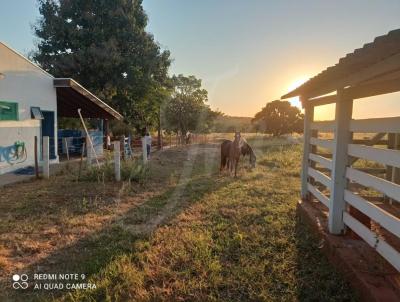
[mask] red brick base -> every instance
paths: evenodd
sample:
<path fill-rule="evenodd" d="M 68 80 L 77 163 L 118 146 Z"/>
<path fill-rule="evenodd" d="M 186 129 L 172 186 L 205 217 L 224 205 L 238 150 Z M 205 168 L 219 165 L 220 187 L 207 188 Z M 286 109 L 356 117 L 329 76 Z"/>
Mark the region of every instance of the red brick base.
<path fill-rule="evenodd" d="M 337 236 L 329 234 L 327 230 L 327 218 L 315 202 L 299 201 L 297 208 L 298 215 L 302 221 L 310 225 L 313 231 L 324 241 L 323 250 L 329 259 L 344 276 L 358 293 L 362 301 L 387 302 L 395 301 L 400 302 L 400 273 L 387 263 L 376 251 L 363 241 L 350 238 L 350 236 Z"/>

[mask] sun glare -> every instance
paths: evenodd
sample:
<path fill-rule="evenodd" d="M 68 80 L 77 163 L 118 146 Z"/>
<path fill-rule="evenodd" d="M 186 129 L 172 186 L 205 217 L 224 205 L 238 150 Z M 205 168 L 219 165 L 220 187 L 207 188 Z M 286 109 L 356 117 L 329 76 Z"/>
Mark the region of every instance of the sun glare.
<path fill-rule="evenodd" d="M 297 79 L 291 83 L 288 87 L 287 91 L 289 92 L 295 89 L 300 86 L 307 81 L 308 81 L 309 77 L 304 76 L 302 77 Z M 299 97 L 294 97 L 287 100 L 293 105 L 301 109 L 302 109 L 301 103 L 299 99 Z"/>

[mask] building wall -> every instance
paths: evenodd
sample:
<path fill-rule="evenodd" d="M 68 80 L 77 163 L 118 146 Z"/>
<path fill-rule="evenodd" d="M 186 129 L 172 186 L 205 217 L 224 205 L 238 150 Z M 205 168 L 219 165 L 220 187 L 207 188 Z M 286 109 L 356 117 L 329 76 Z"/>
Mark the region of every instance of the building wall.
<path fill-rule="evenodd" d="M 53 77 L 18 54 L 0 42 L 0 73 L 4 74 L 4 78 L 0 80 L 0 101 L 8 101 L 18 103 L 18 121 L 0 121 L 0 151 L 10 147 L 17 141 L 21 141 L 25 143 L 28 157 L 24 163 L 18 164 L 18 167 L 33 164 L 33 146 L 34 136 L 37 135 L 40 139 L 40 120 L 31 120 L 30 107 L 39 107 L 44 111 L 54 111 L 55 117 L 54 125 L 55 133 L 55 148 L 57 156 L 57 101 L 56 90 L 53 85 Z M 6 171 L 14 170 L 17 166 L 16 164 L 12 165 L 1 157 L 0 162 L 0 175 Z"/>
<path fill-rule="evenodd" d="M 40 137 L 40 120 L 25 120 L 23 121 L 0 121 L 0 175 L 25 166 L 34 165 L 34 136 Z M 19 158 L 15 158 L 15 150 L 14 145 L 16 141 L 24 142 L 26 150 L 26 154 L 25 154 Z"/>

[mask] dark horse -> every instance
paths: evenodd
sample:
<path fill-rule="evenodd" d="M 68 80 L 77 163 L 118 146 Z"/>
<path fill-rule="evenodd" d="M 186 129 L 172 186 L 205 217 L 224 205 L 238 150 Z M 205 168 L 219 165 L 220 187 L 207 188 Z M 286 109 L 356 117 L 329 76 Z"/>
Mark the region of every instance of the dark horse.
<path fill-rule="evenodd" d="M 242 139 L 239 135 L 239 140 L 237 141 L 239 146 L 239 150 L 233 146 L 233 142 L 229 140 L 224 140 L 221 144 L 221 160 L 220 171 L 228 167 L 232 172 L 233 165 L 235 166 L 235 175 L 236 177 L 237 163 L 241 153 L 244 158 L 247 155 L 249 155 L 249 161 L 252 168 L 256 167 L 255 166 L 256 160 L 256 155 L 251 147 L 243 137 Z M 230 165 L 230 158 L 232 154 L 233 158 L 232 162 L 234 164 Z"/>

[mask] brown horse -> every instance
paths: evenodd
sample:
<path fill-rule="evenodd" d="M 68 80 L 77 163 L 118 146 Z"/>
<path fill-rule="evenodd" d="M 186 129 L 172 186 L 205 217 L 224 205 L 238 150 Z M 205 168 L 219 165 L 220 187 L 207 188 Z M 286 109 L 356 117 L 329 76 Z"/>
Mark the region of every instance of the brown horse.
<path fill-rule="evenodd" d="M 221 144 L 221 154 L 220 171 L 221 171 L 226 168 L 230 168 L 229 161 L 231 147 L 233 143 L 232 141 L 228 140 L 223 140 Z M 249 162 L 252 168 L 256 167 L 255 166 L 256 160 L 256 156 L 252 148 L 251 147 L 244 138 L 240 138 L 240 140 L 239 144 L 241 153 L 244 158 L 247 155 L 249 155 Z"/>
<path fill-rule="evenodd" d="M 241 152 L 243 157 L 246 157 L 244 156 L 249 155 L 249 162 L 251 167 L 254 168 L 255 168 L 256 160 L 256 156 L 252 148 L 251 147 L 243 137 L 242 139 L 243 141 L 241 147 Z"/>
<path fill-rule="evenodd" d="M 240 132 L 236 132 L 235 135 L 234 141 L 230 144 L 229 155 L 229 170 L 232 176 L 233 170 L 235 178 L 237 175 L 237 169 L 241 153 L 241 141 L 242 143 Z"/>
<path fill-rule="evenodd" d="M 220 172 L 228 166 L 229 158 L 229 154 L 230 146 L 232 143 L 232 141 L 228 140 L 223 140 L 223 142 L 221 144 L 221 155 Z"/>

